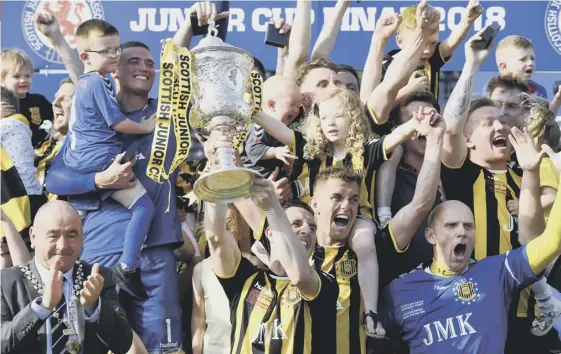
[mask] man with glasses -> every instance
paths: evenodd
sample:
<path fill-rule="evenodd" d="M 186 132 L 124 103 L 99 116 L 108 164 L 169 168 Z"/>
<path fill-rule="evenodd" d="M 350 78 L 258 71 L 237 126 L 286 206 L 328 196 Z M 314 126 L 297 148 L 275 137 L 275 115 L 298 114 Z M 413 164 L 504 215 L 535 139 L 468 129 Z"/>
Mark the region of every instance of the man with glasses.
<path fill-rule="evenodd" d="M 123 142 L 120 134 L 150 134 L 154 129 L 154 121 L 150 119 L 138 123 L 128 118 L 121 112 L 111 82 L 105 77 L 118 69 L 121 51 L 118 30 L 106 21 L 93 19 L 83 23 L 78 27 L 76 35 L 79 54 L 85 66 L 84 74 L 79 77 L 71 110 L 67 147 L 63 154 L 65 164 L 71 169 L 80 173 L 102 172 L 123 149 Z M 90 195 L 83 197 L 69 199 L 78 209 L 84 211 L 96 209 L 99 203 L 99 198 L 104 199 L 109 196 L 131 211 L 132 215 L 125 232 L 125 241 L 122 257 L 114 269 L 114 278 L 119 287 L 138 300 L 146 300 L 148 296 L 145 291 L 138 270 L 140 251 L 154 215 L 154 204 L 141 183 L 135 183 L 132 187 L 112 192 Z"/>

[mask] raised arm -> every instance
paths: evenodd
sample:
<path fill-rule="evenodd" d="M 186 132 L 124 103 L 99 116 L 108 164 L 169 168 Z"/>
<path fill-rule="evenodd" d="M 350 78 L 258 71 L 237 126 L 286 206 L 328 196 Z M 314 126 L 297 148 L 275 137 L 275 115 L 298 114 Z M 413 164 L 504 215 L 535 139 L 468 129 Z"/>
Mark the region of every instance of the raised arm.
<path fill-rule="evenodd" d="M 313 48 L 310 61 L 313 61 L 321 58 L 328 59 L 334 47 L 342 22 L 343 17 L 346 11 L 349 7 L 351 3 L 351 0 L 338 0 L 329 17 L 325 17 L 324 24 L 316 42 Z"/>
<path fill-rule="evenodd" d="M 405 86 L 418 65 L 424 50 L 426 43 L 426 36 L 431 23 L 438 22 L 439 14 L 435 9 L 428 7 L 426 1 L 422 1 L 417 8 L 416 17 L 417 28 L 414 33 L 414 39 L 411 46 L 404 48 L 395 58 L 389 66 L 383 81 L 374 90 L 370 95 L 367 102 L 367 106 L 376 124 L 381 124 L 387 121 L 390 112 L 394 106 L 395 100 L 399 90 Z"/>
<path fill-rule="evenodd" d="M 446 121 L 447 130 L 444 139 L 442 162 L 446 165 L 452 167 L 456 167 L 462 164 L 467 155 L 467 148 L 464 135 L 464 128 L 467 121 L 469 108 L 472 95 L 472 90 L 475 77 L 483 63 L 489 55 L 493 47 L 491 44 L 488 49 L 481 50 L 476 49 L 474 45 L 476 41 L 480 39 L 484 29 L 469 39 L 465 46 L 466 60 L 460 77 L 457 82 L 445 108 L 443 115 Z"/>
<path fill-rule="evenodd" d="M 561 254 L 561 218 L 556 216 L 561 215 L 561 193 L 557 193 L 554 204 L 550 213 L 550 217 L 543 233 L 538 237 L 530 241 L 526 247 L 526 251 L 531 269 L 536 276 L 544 271 L 548 264 Z M 561 153 L 554 153 L 549 146 L 543 144 L 542 148 L 550 157 L 557 169 L 561 172 Z"/>
<path fill-rule="evenodd" d="M 307 60 L 309 52 L 311 39 L 311 13 L 312 1 L 306 0 L 298 0 L 297 4 L 295 17 L 289 41 L 289 45 L 290 49 L 285 64 L 283 74 L 286 77 L 296 79 L 297 73 L 299 66 Z"/>
<path fill-rule="evenodd" d="M 241 259 L 241 253 L 235 239 L 230 233 L 226 231 L 226 217 L 227 205 L 223 203 L 214 204 L 206 202 L 205 206 L 204 225 L 210 251 L 213 270 L 220 277 L 228 278 L 234 274 Z"/>
<path fill-rule="evenodd" d="M 49 39 L 54 49 L 59 55 L 66 68 L 71 79 L 76 84 L 80 75 L 84 72 L 84 66 L 78 55 L 77 51 L 73 50 L 65 39 L 61 32 L 59 24 L 55 16 L 46 12 L 40 12 L 35 18 L 35 25 L 42 34 Z"/>
<path fill-rule="evenodd" d="M 540 235 L 545 229 L 544 211 L 540 199 L 540 165 L 542 157 L 546 152 L 538 152 L 535 146 L 533 139 L 526 129 L 523 133 L 518 128 L 514 127 L 511 134 L 509 139 L 516 152 L 518 162 L 523 171 L 519 202 L 518 222 L 519 228 L 519 240 L 521 244 L 525 244 Z"/>
<path fill-rule="evenodd" d="M 398 27 L 401 22 L 401 18 L 399 14 L 392 14 L 380 18 L 377 23 L 371 40 L 371 44 L 365 64 L 361 82 L 360 95 L 362 101 L 366 102 L 374 90 L 380 83 L 382 76 L 382 63 L 384 54 L 384 50 L 388 40 L 390 38 L 394 35 Z"/>
<path fill-rule="evenodd" d="M 30 260 L 31 256 L 20 234 L 17 230 L 12 221 L 6 213 L 0 208 L 0 218 L 1 226 L 2 230 L 7 242 L 10 256 L 12 261 L 12 266 L 16 266 L 24 264 Z"/>
<path fill-rule="evenodd" d="M 411 202 L 398 211 L 391 221 L 389 226 L 395 241 L 395 246 L 399 252 L 407 248 L 414 234 L 419 228 L 423 221 L 430 212 L 435 201 L 440 181 L 441 155 L 443 142 L 443 137 L 446 127 L 443 119 L 434 108 L 427 108 L 418 116 L 424 116 L 423 120 L 419 125 L 419 134 L 426 137 L 426 145 L 423 163 L 417 181 L 413 198 Z M 433 125 L 430 124 L 430 120 L 433 120 Z M 410 120 L 415 120 L 418 118 L 414 117 Z"/>
<path fill-rule="evenodd" d="M 302 295 L 306 298 L 314 298 L 317 294 L 321 285 L 319 277 L 310 264 L 306 249 L 292 229 L 287 216 L 277 199 L 275 191 L 271 182 L 264 179 L 257 179 L 251 189 L 252 200 L 266 213 L 272 239 L 272 247 L 274 247 L 274 252 L 285 271 L 292 284 L 297 287 Z"/>
<path fill-rule="evenodd" d="M 479 0 L 470 0 L 465 10 L 465 13 L 461 21 L 457 27 L 453 30 L 448 38 L 442 42 L 440 46 L 440 50 L 442 57 L 446 58 L 450 57 L 457 48 L 466 37 L 475 21 L 482 14 L 483 10 Z"/>
<path fill-rule="evenodd" d="M 262 111 L 259 111 L 254 117 L 254 121 L 264 129 L 268 133 L 283 144 L 287 146 L 292 146 L 294 133 L 293 134 L 293 130 L 286 126 L 285 124 Z"/>
<path fill-rule="evenodd" d="M 197 16 L 199 26 L 207 25 L 209 20 L 213 19 L 217 21 L 230 17 L 227 8 L 222 8 L 220 13 L 217 13 L 217 9 L 215 3 L 205 2 L 197 2 L 190 8 L 189 15 L 182 24 L 181 26 L 174 36 L 173 41 L 178 48 L 183 47 L 188 48 L 190 47 L 193 34 L 190 16 L 192 14 L 196 14 Z M 228 26 L 227 22 L 222 25 Z M 225 41 L 227 39 L 223 38 L 221 39 Z M 227 2 L 229 8 L 229 2 Z"/>

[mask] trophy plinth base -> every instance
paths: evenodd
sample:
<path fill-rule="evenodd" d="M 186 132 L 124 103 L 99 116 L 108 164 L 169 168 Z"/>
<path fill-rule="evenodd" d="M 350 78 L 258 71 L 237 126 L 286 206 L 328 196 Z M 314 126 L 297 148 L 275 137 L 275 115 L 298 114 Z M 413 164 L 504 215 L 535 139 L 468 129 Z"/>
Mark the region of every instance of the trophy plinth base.
<path fill-rule="evenodd" d="M 213 203 L 220 202 L 232 202 L 239 199 L 248 197 L 250 193 L 250 188 L 253 183 L 254 178 L 260 174 L 252 169 L 233 167 L 213 170 L 203 173 L 196 181 L 194 185 L 194 194 L 201 200 Z"/>

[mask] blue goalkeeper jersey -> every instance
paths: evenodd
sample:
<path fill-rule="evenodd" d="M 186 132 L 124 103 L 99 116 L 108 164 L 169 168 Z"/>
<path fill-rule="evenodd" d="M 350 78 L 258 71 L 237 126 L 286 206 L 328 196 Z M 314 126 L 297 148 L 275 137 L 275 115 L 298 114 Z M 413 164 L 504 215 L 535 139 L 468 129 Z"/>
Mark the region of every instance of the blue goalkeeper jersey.
<path fill-rule="evenodd" d="M 503 353 L 507 335 L 507 319 L 513 293 L 537 281 L 530 267 L 526 253 L 526 246 L 502 255 L 492 256 L 471 264 L 464 273 L 449 277 L 434 275 L 429 268 L 422 266 L 395 280 L 384 289 L 381 300 L 381 310 L 382 320 L 390 339 L 403 341 L 408 345 L 411 354 L 420 353 L 443 354 L 465 353 L 492 354 Z"/>

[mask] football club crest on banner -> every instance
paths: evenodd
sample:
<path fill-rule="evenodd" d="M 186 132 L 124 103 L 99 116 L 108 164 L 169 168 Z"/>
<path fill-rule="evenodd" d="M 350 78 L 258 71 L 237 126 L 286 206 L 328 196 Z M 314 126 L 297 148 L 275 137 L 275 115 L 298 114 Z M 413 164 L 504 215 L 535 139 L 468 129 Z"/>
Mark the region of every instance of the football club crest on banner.
<path fill-rule="evenodd" d="M 71 1 L 65 0 L 28 0 L 25 4 L 22 13 L 22 24 L 23 35 L 30 48 L 40 57 L 50 62 L 62 64 L 62 60 L 56 51 L 52 47 L 49 40 L 35 28 L 34 20 L 37 14 L 44 11 L 55 16 L 60 26 L 61 33 L 72 48 L 75 48 L 75 36 L 76 30 L 80 24 L 87 20 L 104 18 L 104 11 L 100 0 L 75 0 Z"/>
<path fill-rule="evenodd" d="M 338 275 L 342 276 L 344 278 L 349 279 L 353 277 L 357 274 L 357 263 L 355 259 L 345 258 L 347 259 L 343 259 L 337 263 L 336 267 L 336 271 Z"/>
<path fill-rule="evenodd" d="M 557 0 L 549 1 L 546 11 L 545 20 L 545 25 L 547 37 L 550 43 L 555 50 L 561 55 L 561 1 Z"/>
<path fill-rule="evenodd" d="M 454 293 L 457 297 L 456 301 L 460 301 L 464 304 L 466 303 L 468 304 L 476 301 L 480 296 L 478 293 L 478 289 L 477 287 L 478 283 L 474 283 L 472 278 L 468 279 L 470 280 L 463 279 L 456 283 Z"/>

